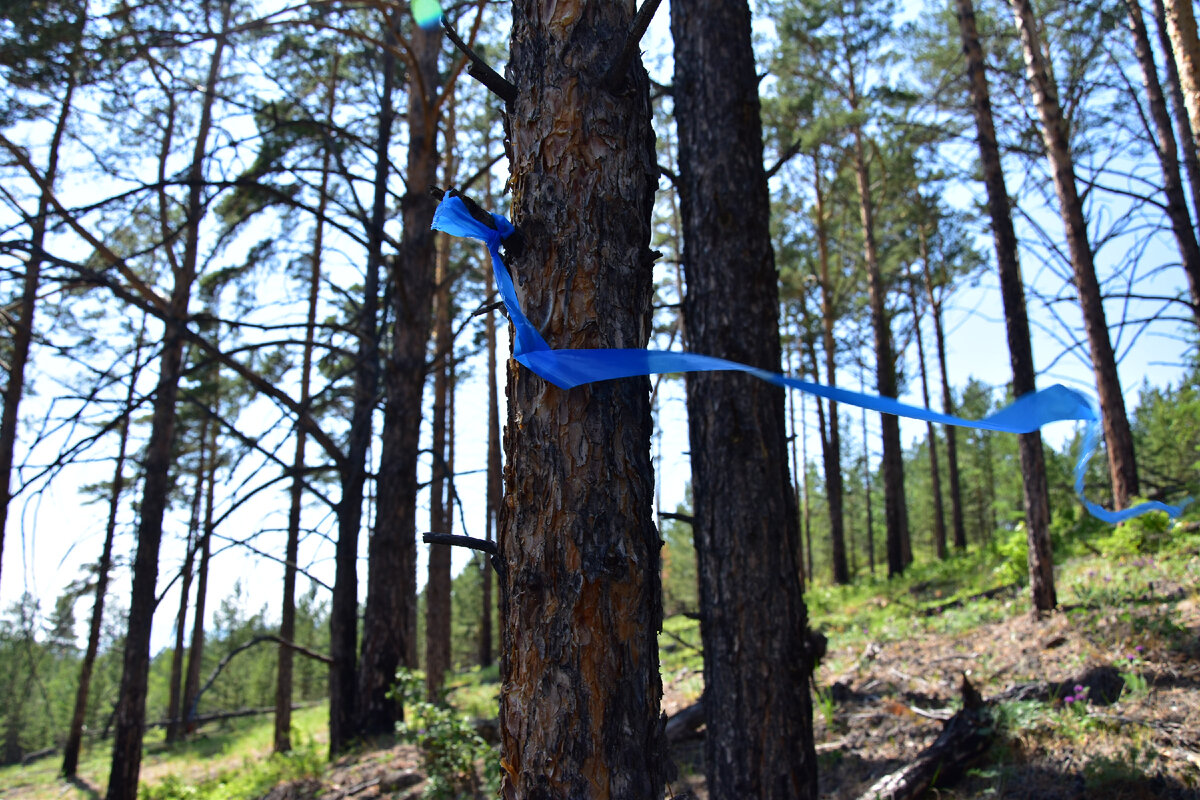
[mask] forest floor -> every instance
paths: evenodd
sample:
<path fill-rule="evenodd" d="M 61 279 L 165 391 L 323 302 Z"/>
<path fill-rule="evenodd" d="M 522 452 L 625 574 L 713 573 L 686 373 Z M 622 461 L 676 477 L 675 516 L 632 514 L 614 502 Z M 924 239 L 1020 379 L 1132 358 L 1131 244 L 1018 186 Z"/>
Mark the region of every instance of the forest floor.
<path fill-rule="evenodd" d="M 811 624 L 828 636 L 828 651 L 815 676 L 814 722 L 822 799 L 858 798 L 881 777 L 911 762 L 940 735 L 944 719 L 961 707 L 960 688 L 964 675 L 988 702 L 995 737 L 988 751 L 961 776 L 930 793 L 939 798 L 1010 798 L 1134 800 L 1200 798 L 1200 536 L 1193 532 L 1152 553 L 1102 554 L 1090 542 L 1056 569 L 1059 610 L 1039 619 L 1031 615 L 1027 588 L 1008 584 L 1024 554 L 1012 555 L 1007 573 L 993 555 L 960 556 L 942 564 L 918 565 L 901 581 L 865 580 L 850 588 L 815 588 L 807 593 Z M 270 800 L 339 800 L 384 797 L 411 800 L 430 795 L 425 754 L 409 743 L 365 751 L 324 765 L 321 708 L 301 716 L 311 729 L 293 760 L 268 763 L 270 718 L 257 723 L 265 732 L 224 740 L 191 743 L 191 759 L 149 745 L 142 775 L 149 800 L 184 798 L 266 798 Z M 660 638 L 665 711 L 669 716 L 695 702 L 703 688 L 698 623 L 680 615 L 667 620 Z M 84 799 L 100 797 L 101 758 L 92 777 L 74 785 L 35 779 L 2 785 L 22 772 L 0 774 L 0 800 Z M 493 716 L 498 685 L 495 671 L 463 673 L 452 682 L 451 703 L 470 718 Z M 679 774 L 667 796 L 707 799 L 703 776 L 703 728 L 671 748 Z"/>

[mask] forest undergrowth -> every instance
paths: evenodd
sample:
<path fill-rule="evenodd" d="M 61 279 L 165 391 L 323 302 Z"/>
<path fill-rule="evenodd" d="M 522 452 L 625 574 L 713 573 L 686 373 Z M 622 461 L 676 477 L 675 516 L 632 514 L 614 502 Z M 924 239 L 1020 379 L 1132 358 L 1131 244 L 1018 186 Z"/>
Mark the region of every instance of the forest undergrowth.
<path fill-rule="evenodd" d="M 1168 529 L 1164 519 L 1149 517 L 1111 532 L 1082 525 L 1062 526 L 1057 538 L 1059 610 L 1035 619 L 1021 577 L 1023 531 L 942 562 L 917 563 L 901 579 L 863 578 L 853 587 L 814 586 L 807 594 L 812 621 L 828 638 L 828 651 L 816 674 L 813 704 L 822 798 L 857 798 L 880 777 L 910 762 L 939 735 L 945 719 L 961 706 L 960 687 L 964 675 L 988 702 L 995 736 L 989 751 L 962 776 L 936 790 L 940 798 L 1193 798 L 1200 797 L 1200 527 L 1194 521 Z M 496 716 L 498 673 L 495 668 L 460 672 L 448 681 L 449 711 L 409 700 L 407 729 L 394 741 L 324 764 L 324 706 L 297 714 L 298 748 L 288 757 L 270 756 L 270 717 L 224 724 L 173 747 L 149 740 L 141 794 L 150 800 L 269 798 L 273 800 L 340 800 L 347 798 L 487 797 L 498 776 L 488 721 Z M 684 614 L 667 618 L 660 639 L 665 712 L 670 716 L 694 703 L 704 688 L 698 622 Z M 56 759 L 0 770 L 0 798 L 7 800 L 80 799 L 102 796 L 106 750 L 97 744 L 81 766 L 81 780 L 66 784 L 56 777 Z M 704 799 L 703 728 L 671 748 L 679 773 L 669 792 Z"/>

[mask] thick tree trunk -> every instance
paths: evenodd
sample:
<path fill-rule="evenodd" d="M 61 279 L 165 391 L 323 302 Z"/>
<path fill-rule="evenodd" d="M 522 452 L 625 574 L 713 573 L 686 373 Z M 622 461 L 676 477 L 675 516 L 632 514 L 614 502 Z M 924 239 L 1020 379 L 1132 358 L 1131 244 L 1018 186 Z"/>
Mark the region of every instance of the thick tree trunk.
<path fill-rule="evenodd" d="M 322 168 L 308 285 L 308 300 L 300 379 L 300 414 L 311 414 L 311 377 L 324 245 L 324 225 L 328 202 L 328 194 L 333 148 L 325 146 L 322 156 Z M 285 554 L 280 636 L 284 641 L 295 641 L 295 592 L 306 457 L 307 431 L 303 425 L 297 423 L 292 479 L 289 494 L 288 532 Z M 274 724 L 274 752 L 283 753 L 291 750 L 290 734 L 294 668 L 294 656 L 291 648 L 282 645 L 278 648 Z M 331 60 L 326 99 L 326 119 L 332 124 L 336 100 L 337 79 L 340 59 L 335 53 Z"/>
<path fill-rule="evenodd" d="M 506 488 L 500 531 L 503 636 L 500 711 L 505 799 L 583 798 L 658 800 L 667 772 L 656 635 L 661 626 L 660 543 L 652 518 L 651 421 L 648 380 L 633 378 L 559 390 L 510 360 L 507 451 Z M 523 253 L 510 263 L 525 311 L 538 321 L 551 348 L 644 347 L 649 338 L 653 255 L 649 250 L 653 196 L 657 174 L 648 77 L 636 60 L 611 90 L 605 75 L 621 50 L 635 12 L 633 3 L 581 0 L 547 5 L 537 0 L 514 1 L 509 71 L 519 91 L 509 108 L 514 221 L 524 237 Z"/>
<path fill-rule="evenodd" d="M 1193 132 L 1200 132 L 1200 40 L 1194 10 L 1193 0 L 1165 0 L 1167 29 L 1172 42 L 1173 55 L 1183 92 L 1187 115 Z"/>
<path fill-rule="evenodd" d="M 695 516 L 694 529 L 699 574 L 707 723 L 706 756 L 707 786 L 710 798 L 816 798 L 817 778 L 809 684 L 814 659 L 806 647 L 807 615 L 798 578 L 799 532 L 787 464 L 783 390 L 733 372 L 689 374 L 687 386 Z M 762 164 L 762 137 L 748 3 L 743 0 L 674 0 L 670 11 L 675 49 L 675 111 L 678 129 L 686 294 L 683 306 L 691 349 L 778 372 L 780 363 L 777 277 L 770 240 L 767 183 Z"/>
<path fill-rule="evenodd" d="M 136 800 L 144 731 L 151 628 L 156 601 L 155 591 L 164 514 L 172 483 L 171 466 L 176 417 L 175 406 L 183 363 L 184 335 L 192 286 L 198 270 L 200 225 L 203 213 L 204 168 L 221 63 L 226 46 L 231 4 L 221 4 L 221 31 L 216 38 L 205 86 L 196 139 L 188 175 L 189 182 L 184 253 L 174 278 L 164 330 L 160 362 L 160 372 L 154 396 L 150 435 L 145 452 L 143 488 L 120 691 L 114 715 L 115 727 L 107 800 Z"/>
<path fill-rule="evenodd" d="M 972 0 L 957 0 L 961 34 L 966 60 L 980 155 L 997 259 L 1015 395 L 1019 397 L 1035 391 L 1035 371 L 1017 244 L 994 124 L 983 54 L 976 26 Z M 1023 479 L 1023 497 L 1027 535 L 1031 594 L 1035 611 L 1048 611 L 1057 606 L 1050 541 L 1048 488 L 1040 432 L 1034 432 L 1018 437 Z"/>
<path fill-rule="evenodd" d="M 415 28 L 409 34 L 410 57 L 407 116 L 409 140 L 406 169 L 407 192 L 401 204 L 403 227 L 399 251 L 389 266 L 394 323 L 391 349 L 384 376 L 385 401 L 379 466 L 376 528 L 371 540 L 359 690 L 361 702 L 359 733 L 368 736 L 391 734 L 404 710 L 389 696 L 398 666 L 416 667 L 416 509 L 420 414 L 413 411 L 420 408 L 424 388 L 435 262 L 435 238 L 430 229 L 435 203 L 427 188 L 436 182 L 439 159 L 437 150 L 438 58 L 442 33 Z M 389 59 L 386 69 L 391 77 L 396 65 Z"/>
<path fill-rule="evenodd" d="M 112 552 L 121 497 L 124 490 L 124 471 L 129 439 L 129 417 L 133 410 L 137 379 L 140 373 L 141 354 L 144 343 L 145 321 L 144 316 L 133 354 L 134 369 L 130 376 L 120 427 L 118 448 L 109 495 L 109 510 L 104 543 L 96 571 L 96 586 L 87 644 L 80 671 L 71 723 L 63 750 L 62 775 L 69 779 L 76 776 L 92 676 L 98 652 L 112 561 Z"/>
<path fill-rule="evenodd" d="M 1190 292 L 1193 316 L 1200 328 L 1200 249 L 1184 191 L 1177 147 L 1167 103 L 1163 91 L 1139 0 L 1125 0 L 1137 58 L 1142 71 L 1147 100 L 1155 129 L 1157 150 L 1164 181 L 1163 188 L 1166 199 L 1166 211 L 1180 253 Z"/>
<path fill-rule="evenodd" d="M 1138 479 L 1132 438 L 1090 246 L 1082 202 L 1077 190 L 1074 168 L 1066 124 L 1061 112 L 1055 83 L 1045 56 L 1037 23 L 1030 0 L 1009 0 L 1022 41 L 1030 86 L 1039 114 L 1043 137 L 1061 210 L 1099 397 L 1115 506 L 1119 509 L 1126 507 L 1130 499 L 1138 493 Z"/>

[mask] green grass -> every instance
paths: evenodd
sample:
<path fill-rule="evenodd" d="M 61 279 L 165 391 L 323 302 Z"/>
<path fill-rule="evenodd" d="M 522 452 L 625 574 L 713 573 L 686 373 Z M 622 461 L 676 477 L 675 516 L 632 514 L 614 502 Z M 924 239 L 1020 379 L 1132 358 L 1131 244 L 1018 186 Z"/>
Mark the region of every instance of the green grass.
<path fill-rule="evenodd" d="M 326 703 L 293 712 L 293 755 L 286 758 L 269 756 L 273 740 L 273 717 L 269 715 L 243 718 L 207 725 L 187 741 L 167 746 L 162 729 L 151 730 L 144 742 L 142 774 L 147 790 L 143 795 L 161 800 L 180 796 L 200 800 L 223 798 L 231 800 L 261 796 L 257 788 L 306 774 L 324 765 L 326 747 L 317 744 L 327 727 L 328 709 Z M 76 783 L 66 783 L 60 776 L 61 756 L 48 757 L 27 766 L 0 767 L 0 800 L 88 800 L 103 796 L 109 771 L 111 740 L 87 741 L 81 754 Z M 155 787 L 163 783 L 171 784 L 161 789 Z M 214 766 L 214 762 L 224 762 L 225 766 Z"/>

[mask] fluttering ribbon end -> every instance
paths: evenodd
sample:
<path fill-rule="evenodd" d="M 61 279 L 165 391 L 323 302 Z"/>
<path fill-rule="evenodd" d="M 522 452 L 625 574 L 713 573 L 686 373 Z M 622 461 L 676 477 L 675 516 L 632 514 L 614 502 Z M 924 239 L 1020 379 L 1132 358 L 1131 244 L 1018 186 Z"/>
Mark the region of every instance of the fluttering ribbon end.
<path fill-rule="evenodd" d="M 474 216 L 460 197 L 448 191 L 436 210 L 431 228 L 459 237 L 472 238 L 485 242 L 490 253 L 496 284 L 514 330 L 513 358 L 553 385 L 566 389 L 610 379 L 656 374 L 727 370 L 748 373 L 773 384 L 872 411 L 948 425 L 1019 434 L 1033 432 L 1052 422 L 1073 421 L 1086 423 L 1084 445 L 1075 468 L 1075 489 L 1079 498 L 1091 515 L 1114 525 L 1150 511 L 1161 511 L 1177 518 L 1190 500 L 1176 506 L 1152 500 L 1120 511 L 1110 511 L 1084 498 L 1084 479 L 1088 463 L 1098 447 L 1100 417 L 1085 394 L 1058 384 L 1025 395 L 983 420 L 970 420 L 906 404 L 892 398 L 852 391 L 801 380 L 724 359 L 691 353 L 645 349 L 551 349 L 521 310 L 513 282 L 499 250 L 516 229 L 503 216 L 485 213 L 478 215 L 492 224 Z"/>

